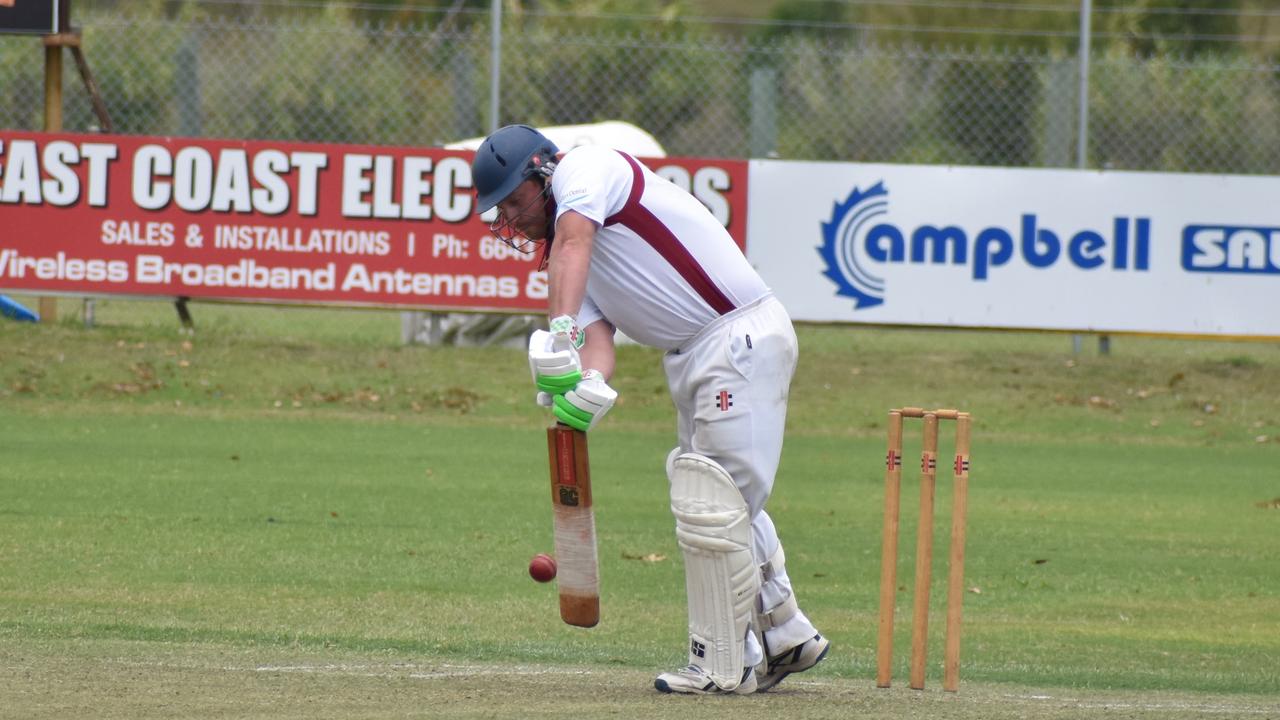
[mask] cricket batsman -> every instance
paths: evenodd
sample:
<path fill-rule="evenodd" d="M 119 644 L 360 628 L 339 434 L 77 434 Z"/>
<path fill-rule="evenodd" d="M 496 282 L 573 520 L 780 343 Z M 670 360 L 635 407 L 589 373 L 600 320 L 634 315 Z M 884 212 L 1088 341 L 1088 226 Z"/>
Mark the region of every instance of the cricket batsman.
<path fill-rule="evenodd" d="M 790 382 L 797 363 L 797 343 L 790 317 L 720 223 L 699 201 L 623 152 L 598 146 L 579 146 L 562 155 L 546 136 L 527 125 L 507 125 L 485 139 L 472 162 L 479 213 L 498 208 L 490 230 L 503 241 L 530 252 L 540 251 L 549 279 L 550 340 L 545 348 L 531 348 L 529 360 L 542 404 L 550 406 L 558 421 L 585 432 L 596 426 L 618 397 L 608 383 L 615 367 L 614 330 L 665 352 L 663 365 L 677 413 L 677 445 L 665 459 L 677 539 L 685 563 L 689 638 L 687 666 L 657 675 L 654 686 L 661 692 L 693 694 L 753 693 L 770 689 L 788 675 L 810 669 L 825 657 L 830 645 L 798 606 L 775 526 L 765 510 L 781 455 Z"/>

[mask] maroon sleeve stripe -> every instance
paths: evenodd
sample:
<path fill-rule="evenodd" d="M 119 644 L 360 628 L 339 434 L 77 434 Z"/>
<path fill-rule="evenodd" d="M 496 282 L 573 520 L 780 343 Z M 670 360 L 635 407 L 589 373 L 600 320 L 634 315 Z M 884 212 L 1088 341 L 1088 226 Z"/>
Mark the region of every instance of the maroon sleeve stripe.
<path fill-rule="evenodd" d="M 618 151 L 633 169 L 633 184 L 625 205 L 619 212 L 605 219 L 605 225 L 622 224 L 637 234 L 659 253 L 717 314 L 723 315 L 735 309 L 734 303 L 717 287 L 703 268 L 669 228 L 649 210 L 639 203 L 644 189 L 644 178 L 638 162 L 628 155 Z"/>

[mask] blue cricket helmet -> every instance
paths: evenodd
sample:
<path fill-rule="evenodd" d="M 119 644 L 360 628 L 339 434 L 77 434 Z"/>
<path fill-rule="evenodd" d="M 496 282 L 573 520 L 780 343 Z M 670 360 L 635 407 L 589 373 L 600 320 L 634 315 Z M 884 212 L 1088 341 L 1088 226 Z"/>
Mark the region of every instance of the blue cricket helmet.
<path fill-rule="evenodd" d="M 472 174 L 477 193 L 477 213 L 486 212 L 504 199 L 526 179 L 536 175 L 549 176 L 554 168 L 558 147 L 539 131 L 527 125 L 509 125 L 499 129 L 485 139 L 476 152 L 472 167 Z"/>

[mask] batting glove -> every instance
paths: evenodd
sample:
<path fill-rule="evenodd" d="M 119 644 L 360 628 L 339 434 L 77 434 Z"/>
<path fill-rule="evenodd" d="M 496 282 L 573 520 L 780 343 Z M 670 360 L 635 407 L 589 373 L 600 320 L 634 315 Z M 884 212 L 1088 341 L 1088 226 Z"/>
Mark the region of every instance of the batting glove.
<path fill-rule="evenodd" d="M 546 331 L 537 330 L 530 336 L 529 349 L 529 364 L 534 382 L 540 392 L 550 395 L 563 394 L 573 389 L 582 380 L 582 368 L 578 351 L 566 337 L 560 338 Z M 540 397 L 539 404 L 549 405 L 549 401 L 544 403 Z"/>
<path fill-rule="evenodd" d="M 549 329 L 555 349 L 562 349 L 570 346 L 576 350 L 580 350 L 585 343 L 585 336 L 579 329 L 574 318 L 568 315 L 562 315 L 550 320 Z"/>
<path fill-rule="evenodd" d="M 562 395 L 558 394 L 553 396 L 554 414 L 558 421 L 575 429 L 585 431 L 592 429 L 616 402 L 618 396 L 616 391 L 607 384 L 602 374 L 595 370 L 585 370 L 580 382 L 573 389 Z"/>

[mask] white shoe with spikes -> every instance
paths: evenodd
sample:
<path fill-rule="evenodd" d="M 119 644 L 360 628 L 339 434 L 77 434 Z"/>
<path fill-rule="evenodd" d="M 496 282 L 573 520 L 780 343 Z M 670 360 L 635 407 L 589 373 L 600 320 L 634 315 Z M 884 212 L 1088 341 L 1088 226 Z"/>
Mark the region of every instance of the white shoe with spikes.
<path fill-rule="evenodd" d="M 677 671 L 661 673 L 655 680 L 655 689 L 665 693 L 696 694 L 750 694 L 756 691 L 757 683 L 753 666 L 744 668 L 742 680 L 735 688 L 728 690 L 719 687 L 702 668 L 696 665 L 689 665 Z"/>
<path fill-rule="evenodd" d="M 764 692 L 775 686 L 789 675 L 810 669 L 823 659 L 830 648 L 830 642 L 819 634 L 815 634 L 813 637 L 798 645 L 775 655 L 770 656 L 756 684 L 758 692 Z"/>

